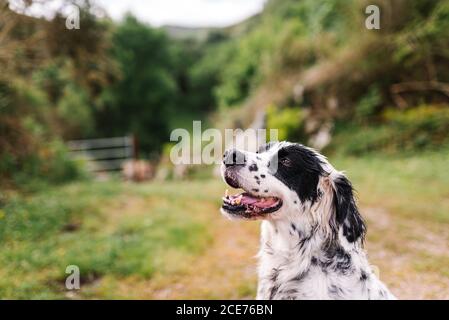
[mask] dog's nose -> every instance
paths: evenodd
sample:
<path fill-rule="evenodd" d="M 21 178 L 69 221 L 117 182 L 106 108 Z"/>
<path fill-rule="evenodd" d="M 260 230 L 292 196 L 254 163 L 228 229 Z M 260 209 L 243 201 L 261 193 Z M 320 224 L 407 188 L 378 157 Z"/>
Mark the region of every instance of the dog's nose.
<path fill-rule="evenodd" d="M 225 151 L 223 157 L 223 162 L 226 167 L 236 166 L 240 165 L 245 165 L 246 163 L 246 159 L 245 154 L 235 149 Z"/>

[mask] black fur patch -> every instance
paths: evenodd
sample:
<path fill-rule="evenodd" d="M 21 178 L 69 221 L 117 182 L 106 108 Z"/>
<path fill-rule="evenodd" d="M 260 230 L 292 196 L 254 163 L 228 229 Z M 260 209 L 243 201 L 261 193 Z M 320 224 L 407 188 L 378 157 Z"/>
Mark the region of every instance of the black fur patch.
<path fill-rule="evenodd" d="M 336 216 L 335 217 L 337 225 L 343 227 L 343 234 L 349 242 L 354 242 L 361 238 L 363 242 L 366 231 L 366 227 L 363 219 L 359 212 L 354 198 L 352 185 L 348 179 L 344 176 L 340 176 L 334 180 L 335 189 L 334 192 L 334 204 L 336 212 Z"/>
<path fill-rule="evenodd" d="M 343 288 L 340 287 L 335 285 L 336 284 L 332 284 L 328 287 L 329 293 L 334 299 L 336 299 L 340 298 L 344 296 L 344 292 Z"/>
<path fill-rule="evenodd" d="M 274 285 L 270 290 L 270 295 L 269 300 L 273 300 L 279 289 L 279 285 Z"/>
<path fill-rule="evenodd" d="M 248 167 L 249 171 L 253 172 L 254 171 L 258 171 L 258 168 L 257 164 L 254 163 L 252 164 Z"/>
<path fill-rule="evenodd" d="M 308 273 L 308 271 L 300 273 L 290 280 L 291 281 L 298 282 L 302 282 L 300 281 L 304 280 Z"/>
<path fill-rule="evenodd" d="M 284 290 L 280 290 L 279 292 L 280 296 L 278 297 L 280 301 L 281 300 L 295 300 L 297 295 L 298 291 L 297 289 L 292 288 L 290 289 Z"/>
<path fill-rule="evenodd" d="M 324 174 L 321 162 L 315 153 L 312 151 L 299 144 L 295 144 L 281 148 L 278 152 L 278 167 L 274 175 L 278 179 L 297 194 L 299 198 L 302 202 L 309 200 L 313 202 L 317 199 L 318 195 L 317 185 L 319 181 L 319 177 Z M 291 164 L 288 166 L 284 164 L 282 160 L 287 158 Z"/>
<path fill-rule="evenodd" d="M 275 268 L 274 269 L 273 267 L 272 272 L 269 279 L 271 280 L 269 281 L 275 282 L 277 281 L 279 273 L 279 269 Z"/>
<path fill-rule="evenodd" d="M 340 273 L 347 274 L 353 268 L 352 261 L 350 254 L 343 249 L 339 244 L 333 244 L 323 249 L 325 252 L 324 260 L 320 261 L 320 264 L 323 269 L 332 269 L 332 270 Z"/>
<path fill-rule="evenodd" d="M 360 280 L 362 281 L 366 281 L 368 277 L 367 273 L 366 272 L 362 270 L 361 273 Z"/>

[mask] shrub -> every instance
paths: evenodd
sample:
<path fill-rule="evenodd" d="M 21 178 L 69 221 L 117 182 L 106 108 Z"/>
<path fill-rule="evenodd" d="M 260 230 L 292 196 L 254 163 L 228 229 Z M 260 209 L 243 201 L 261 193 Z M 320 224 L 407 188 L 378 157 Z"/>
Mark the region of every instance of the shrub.
<path fill-rule="evenodd" d="M 295 107 L 283 108 L 279 108 L 273 105 L 272 105 L 267 108 L 267 138 L 269 135 L 269 129 L 278 129 L 278 140 L 284 140 L 299 141 L 303 140 L 304 136 L 303 129 L 303 123 L 304 117 L 302 112 L 300 108 Z"/>
<path fill-rule="evenodd" d="M 391 139 L 394 135 L 394 130 L 388 126 L 364 127 L 354 125 L 340 124 L 337 128 L 331 144 L 326 148 L 325 153 L 334 152 L 345 154 L 360 155 L 378 150 L 388 151 L 392 141 Z"/>
<path fill-rule="evenodd" d="M 84 163 L 75 161 L 69 158 L 68 152 L 64 144 L 58 140 L 54 140 L 45 144 L 39 145 L 35 153 L 28 154 L 23 157 L 17 157 L 11 153 L 4 153 L 0 155 L 0 170 L 2 173 L 3 182 L 8 181 L 12 181 L 16 187 L 32 190 L 38 189 L 48 183 L 62 183 L 80 178 L 87 178 L 87 173 Z"/>
<path fill-rule="evenodd" d="M 403 151 L 417 151 L 441 148 L 445 146 L 449 146 L 449 108 L 442 106 L 434 106 L 424 105 L 415 108 L 402 111 L 395 109 L 387 109 L 383 115 L 383 123 L 376 126 L 372 126 L 351 125 L 347 123 L 340 123 L 337 127 L 334 139 L 330 148 L 337 150 L 343 153 L 349 154 L 358 155 L 375 151 L 381 151 L 393 153 Z"/>
<path fill-rule="evenodd" d="M 424 105 L 413 109 L 409 109 L 403 112 L 398 110 L 387 110 L 384 115 L 387 122 L 397 130 L 398 142 L 403 149 L 421 149 L 431 147 L 436 147 L 444 144 L 449 143 L 449 109 L 445 106 L 430 106 Z"/>
<path fill-rule="evenodd" d="M 369 90 L 366 95 L 361 98 L 355 108 L 355 116 L 358 122 L 362 122 L 369 119 L 376 114 L 377 109 L 382 103 L 382 97 L 379 88 L 376 86 L 372 86 Z"/>

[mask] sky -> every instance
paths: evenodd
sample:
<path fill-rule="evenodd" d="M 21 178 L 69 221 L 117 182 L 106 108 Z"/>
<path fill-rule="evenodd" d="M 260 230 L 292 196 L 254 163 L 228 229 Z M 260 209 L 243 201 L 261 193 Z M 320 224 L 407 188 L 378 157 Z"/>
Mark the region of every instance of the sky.
<path fill-rule="evenodd" d="M 261 11 L 266 0 L 92 0 L 102 7 L 112 19 L 119 21 L 127 11 L 135 15 L 138 19 L 154 26 L 171 25 L 190 27 L 222 27 L 231 25 L 239 22 Z M 45 4 L 35 3 L 32 8 L 27 11 L 27 14 L 38 16 L 43 16 L 51 18 L 53 10 L 60 6 L 61 0 L 47 0 Z M 14 7 L 14 3 L 21 3 L 25 0 L 10 0 L 10 6 Z"/>
<path fill-rule="evenodd" d="M 228 26 L 237 23 L 262 10 L 265 0 L 145 0 L 96 0 L 108 13 L 113 19 L 118 20 L 128 11 L 130 11 L 141 20 L 155 26 L 167 25 L 174 25 L 194 27 L 199 27 L 210 26 L 219 27 Z"/>

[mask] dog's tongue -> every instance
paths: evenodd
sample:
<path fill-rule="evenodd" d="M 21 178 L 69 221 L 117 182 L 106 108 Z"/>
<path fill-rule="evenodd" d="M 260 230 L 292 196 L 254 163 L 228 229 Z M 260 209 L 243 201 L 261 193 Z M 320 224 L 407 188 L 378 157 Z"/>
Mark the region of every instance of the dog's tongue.
<path fill-rule="evenodd" d="M 277 200 L 275 198 L 271 197 L 261 198 L 253 196 L 249 194 L 246 193 L 242 195 L 241 202 L 243 204 L 250 205 L 254 205 L 261 208 L 265 208 L 270 207 L 276 204 Z"/>
<path fill-rule="evenodd" d="M 244 204 L 250 205 L 256 203 L 261 200 L 260 198 L 252 196 L 252 195 L 245 193 L 243 195 L 242 193 L 241 203 Z"/>

